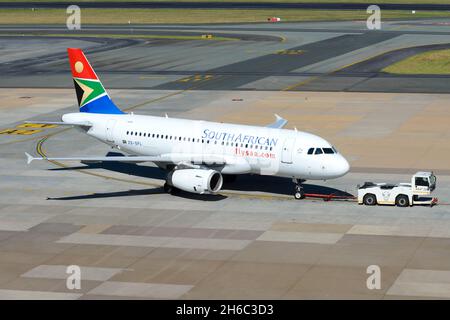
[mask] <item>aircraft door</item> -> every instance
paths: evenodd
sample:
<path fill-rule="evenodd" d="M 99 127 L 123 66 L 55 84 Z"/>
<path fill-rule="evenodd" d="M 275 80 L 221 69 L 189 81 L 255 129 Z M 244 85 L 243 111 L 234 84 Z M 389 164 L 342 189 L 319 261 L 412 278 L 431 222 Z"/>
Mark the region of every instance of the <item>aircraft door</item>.
<path fill-rule="evenodd" d="M 283 146 L 281 158 L 281 162 L 284 163 L 290 164 L 293 162 L 292 159 L 292 155 L 295 142 L 295 137 L 290 137 L 286 139 L 285 140 Z"/>
<path fill-rule="evenodd" d="M 106 140 L 109 142 L 114 142 L 113 131 L 116 124 L 116 120 L 115 119 L 112 119 L 108 120 L 106 128 Z"/>

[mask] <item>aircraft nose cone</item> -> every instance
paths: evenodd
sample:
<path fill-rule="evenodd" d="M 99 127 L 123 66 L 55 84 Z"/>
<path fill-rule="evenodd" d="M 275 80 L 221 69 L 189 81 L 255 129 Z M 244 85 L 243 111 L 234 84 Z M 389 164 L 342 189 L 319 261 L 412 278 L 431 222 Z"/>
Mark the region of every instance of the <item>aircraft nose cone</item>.
<path fill-rule="evenodd" d="M 350 167 L 349 163 L 348 162 L 345 158 L 341 156 L 340 167 L 341 175 L 344 175 L 349 171 Z"/>
<path fill-rule="evenodd" d="M 349 163 L 348 162 L 343 156 L 339 155 L 338 156 L 333 162 L 333 165 L 329 166 L 329 173 L 330 177 L 335 178 L 336 178 L 340 177 L 344 175 L 349 171 L 350 167 Z"/>

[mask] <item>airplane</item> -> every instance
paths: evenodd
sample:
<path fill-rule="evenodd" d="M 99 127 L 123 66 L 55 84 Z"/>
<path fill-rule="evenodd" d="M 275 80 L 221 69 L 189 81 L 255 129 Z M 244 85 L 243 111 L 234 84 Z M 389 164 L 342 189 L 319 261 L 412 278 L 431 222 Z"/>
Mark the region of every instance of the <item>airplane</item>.
<path fill-rule="evenodd" d="M 302 183 L 307 180 L 326 180 L 341 177 L 349 171 L 349 162 L 337 151 L 334 146 L 319 136 L 295 130 L 282 129 L 288 121 L 275 114 L 276 121 L 265 127 L 174 118 L 138 115 L 123 112 L 113 102 L 81 49 L 77 48 L 67 48 L 69 60 L 80 112 L 64 114 L 61 122 L 41 121 L 32 123 L 52 124 L 72 126 L 127 155 L 114 156 L 34 157 L 26 153 L 28 165 L 34 160 L 99 162 L 108 161 L 119 161 L 131 163 L 151 162 L 168 172 L 163 191 L 174 194 L 181 190 L 198 194 L 216 194 L 221 190 L 224 180 L 233 181 L 239 174 L 251 174 L 268 175 L 291 178 L 295 185 L 293 194 L 296 200 L 306 197 Z"/>

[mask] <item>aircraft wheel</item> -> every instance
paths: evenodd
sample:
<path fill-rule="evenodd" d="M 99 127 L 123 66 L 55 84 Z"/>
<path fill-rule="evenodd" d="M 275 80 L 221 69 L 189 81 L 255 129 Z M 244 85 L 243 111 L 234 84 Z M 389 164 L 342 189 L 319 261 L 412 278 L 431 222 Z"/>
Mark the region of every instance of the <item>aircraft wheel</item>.
<path fill-rule="evenodd" d="M 303 190 L 304 189 L 299 189 L 301 190 L 296 190 L 294 194 L 295 199 L 298 200 L 303 199 L 305 198 L 305 194 Z"/>

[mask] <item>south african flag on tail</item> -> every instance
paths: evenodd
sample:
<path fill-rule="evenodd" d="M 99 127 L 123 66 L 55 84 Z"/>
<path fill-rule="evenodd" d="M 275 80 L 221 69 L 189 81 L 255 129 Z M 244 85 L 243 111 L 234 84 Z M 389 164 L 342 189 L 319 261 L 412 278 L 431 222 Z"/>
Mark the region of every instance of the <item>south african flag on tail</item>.
<path fill-rule="evenodd" d="M 113 102 L 108 95 L 102 84 L 86 58 L 82 50 L 78 48 L 67 48 L 68 52 L 71 69 L 78 102 L 80 108 L 80 112 L 98 113 L 107 114 L 124 114 Z"/>

